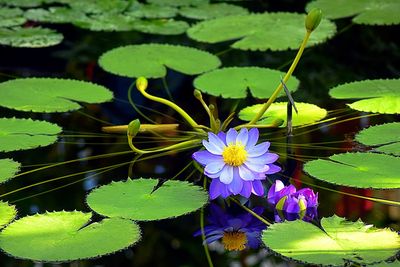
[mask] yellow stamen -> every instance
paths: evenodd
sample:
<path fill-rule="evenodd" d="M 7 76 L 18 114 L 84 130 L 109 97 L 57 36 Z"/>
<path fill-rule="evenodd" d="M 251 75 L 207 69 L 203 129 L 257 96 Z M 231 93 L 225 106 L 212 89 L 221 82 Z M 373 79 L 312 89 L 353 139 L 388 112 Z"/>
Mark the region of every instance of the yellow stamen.
<path fill-rule="evenodd" d="M 234 166 L 239 166 L 241 165 L 246 161 L 247 157 L 247 153 L 244 146 L 240 144 L 229 144 L 224 150 L 222 154 L 224 162 L 229 165 Z"/>
<path fill-rule="evenodd" d="M 245 249 L 247 241 L 247 238 L 245 233 L 241 232 L 224 232 L 222 239 L 222 243 L 223 243 L 225 249 L 231 251 L 235 250 L 238 251 Z"/>

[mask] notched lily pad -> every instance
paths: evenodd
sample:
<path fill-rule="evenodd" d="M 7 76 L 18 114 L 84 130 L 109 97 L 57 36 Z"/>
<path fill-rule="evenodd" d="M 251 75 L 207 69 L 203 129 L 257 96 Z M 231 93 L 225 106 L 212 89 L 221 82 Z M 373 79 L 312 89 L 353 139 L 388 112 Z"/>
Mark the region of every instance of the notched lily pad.
<path fill-rule="evenodd" d="M 368 264 L 380 262 L 393 256 L 397 253 L 400 246 L 400 238 L 397 233 L 388 229 L 379 229 L 375 228 L 370 225 L 365 225 L 362 221 L 350 222 L 343 218 L 336 216 L 326 218 L 322 218 L 321 223 L 322 229 L 310 223 L 299 220 L 273 224 L 268 229 L 263 232 L 262 239 L 265 245 L 274 251 L 284 256 L 292 259 L 310 264 L 337 266 L 341 266 L 345 265 L 347 261 L 355 262 L 361 264 Z"/>
<path fill-rule="evenodd" d="M 269 98 L 279 84 L 281 79 L 286 73 L 267 68 L 253 67 L 228 67 L 215 70 L 201 75 L 194 80 L 194 87 L 205 93 L 216 96 L 220 96 L 223 98 L 245 98 L 248 94 L 248 90 L 250 91 L 251 95 L 257 98 Z M 287 84 L 288 88 L 293 91 L 297 88 L 299 82 L 295 77 L 291 77 Z"/>
<path fill-rule="evenodd" d="M 141 45 L 132 45 L 116 48 L 105 53 L 100 57 L 99 62 L 100 66 L 105 70 L 114 74 L 133 78 L 143 76 L 149 78 L 157 78 L 164 77 L 167 73 L 166 67 L 170 68 L 176 71 L 189 75 L 199 74 L 216 68 L 221 64 L 220 60 L 216 56 L 204 51 L 189 47 L 161 44 L 143 44 Z"/>
<path fill-rule="evenodd" d="M 19 171 L 20 167 L 20 163 L 17 162 L 7 158 L 8 159 L 0 159 L 0 183 L 1 183 L 5 182 L 11 178 Z M 3 146 L 2 143 L 7 140 L 2 140 L 3 135 L 2 130 L 1 128 L 0 131 L 0 148 Z M 1 118 L 0 120 L 0 125 L 1 123 Z M 1 215 L 0 218 L 1 220 Z"/>
<path fill-rule="evenodd" d="M 137 242 L 140 238 L 140 230 L 137 224 L 133 223 L 132 221 L 116 218 L 105 219 L 97 223 L 89 223 L 92 214 L 75 211 L 71 212 L 51 212 L 24 217 L 12 223 L 0 233 L 0 248 L 9 254 L 15 257 L 37 261 L 54 262 L 70 261 L 80 259 L 96 257 L 121 250 Z"/>
<path fill-rule="evenodd" d="M 112 92 L 102 86 L 88 82 L 75 80 L 51 78 L 23 78 L 6 81 L 0 84 L 0 106 L 22 111 L 41 112 L 63 112 L 80 109 L 82 107 L 79 102 L 95 104 L 110 101 L 113 97 Z"/>
<path fill-rule="evenodd" d="M 185 17 L 193 19 L 201 20 L 205 20 L 228 16 L 233 15 L 246 15 L 250 12 L 248 10 L 242 7 L 230 4 L 222 3 L 212 4 L 202 5 L 194 7 L 183 7 L 179 10 L 179 14 Z"/>
<path fill-rule="evenodd" d="M 400 163 L 400 158 L 384 154 L 370 153 L 345 153 L 343 154 L 336 154 L 330 157 L 329 160 L 321 159 L 309 161 L 304 166 L 304 171 L 317 179 L 325 181 L 334 184 L 360 188 L 388 189 L 393 188 L 400 188 L 400 174 L 398 170 Z"/>
<path fill-rule="evenodd" d="M 17 213 L 15 206 L 11 205 L 10 205 L 6 202 L 0 201 L 0 229 L 4 227 L 4 226 L 8 224 L 16 217 Z M 0 164 L 1 166 L 1 162 L 0 160 Z"/>
<path fill-rule="evenodd" d="M 113 182 L 108 185 L 102 186 L 92 191 L 87 197 L 87 202 L 90 208 L 99 214 L 110 217 L 118 217 L 135 220 L 144 221 L 158 220 L 180 216 L 194 211 L 200 208 L 207 203 L 208 195 L 201 187 L 192 185 L 186 182 L 172 180 L 165 182 L 162 186 L 152 193 L 151 192 L 158 183 L 158 179 L 137 179 L 133 180 L 129 179 L 128 180 L 119 182 Z"/>
<path fill-rule="evenodd" d="M 36 48 L 53 46 L 59 44 L 63 39 L 63 35 L 53 30 L 45 28 L 37 27 L 27 28 L 17 27 L 12 28 L 0 28 L 0 44 L 15 47 Z"/>

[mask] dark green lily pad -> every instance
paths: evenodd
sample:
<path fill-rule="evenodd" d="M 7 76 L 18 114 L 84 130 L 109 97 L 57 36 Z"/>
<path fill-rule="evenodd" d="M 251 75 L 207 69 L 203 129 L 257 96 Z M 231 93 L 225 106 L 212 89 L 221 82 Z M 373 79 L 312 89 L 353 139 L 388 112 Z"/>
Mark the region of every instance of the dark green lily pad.
<path fill-rule="evenodd" d="M 170 6 L 160 5 L 152 5 L 146 4 L 136 3 L 131 5 L 131 7 L 124 13 L 126 14 L 133 17 L 140 18 L 157 19 L 155 18 L 170 18 L 175 17 L 178 12 L 178 9 L 174 7 Z"/>
<path fill-rule="evenodd" d="M 15 47 L 37 48 L 44 47 L 53 46 L 59 44 L 63 39 L 63 35 L 53 30 L 45 28 L 38 27 L 26 28 L 17 27 L 13 28 L 0 28 L 0 44 Z"/>
<path fill-rule="evenodd" d="M 2 228 L 9 223 L 16 217 L 17 213 L 17 211 L 14 206 L 2 201 L 0 201 L 0 229 Z M 1 166 L 1 162 L 0 160 L 0 164 Z"/>
<path fill-rule="evenodd" d="M 79 102 L 95 104 L 110 101 L 113 97 L 112 92 L 102 86 L 88 82 L 75 80 L 51 78 L 25 78 L 21 79 L 15 79 L 0 83 L 0 106 L 22 111 L 37 112 L 63 112 L 80 109 L 82 107 Z"/>
<path fill-rule="evenodd" d="M 229 67 L 227 68 L 218 69 L 204 74 L 198 77 L 194 81 L 194 87 L 205 93 L 216 96 L 220 96 L 224 98 L 245 98 L 248 94 L 248 90 L 250 91 L 251 95 L 257 98 L 269 98 L 279 84 L 281 78 L 286 74 L 283 72 L 267 68 L 253 67 Z M 293 76 L 287 83 L 288 88 L 293 91 L 297 88 L 299 81 Z M 284 93 L 282 89 L 282 96 Z"/>
<path fill-rule="evenodd" d="M 293 13 L 264 13 L 262 14 L 238 15 L 219 18 L 198 23 L 187 31 L 188 36 L 197 41 L 212 43 L 216 43 L 230 41 L 234 42 L 231 47 L 243 50 L 258 50 L 262 51 L 269 50 L 277 51 L 291 49 L 298 49 L 299 45 L 303 40 L 306 30 L 304 25 L 305 15 Z M 336 28 L 334 24 L 326 20 L 322 20 L 318 28 L 312 34 L 308 44 L 309 46 L 324 42 L 335 34 Z"/>
<path fill-rule="evenodd" d="M 18 26 L 23 24 L 27 21 L 26 20 L 23 16 L 23 12 L 21 9 L 17 8 L 11 8 L 4 7 L 0 8 L 0 27 L 11 27 Z"/>
<path fill-rule="evenodd" d="M 20 166 L 20 163 L 17 162 L 7 158 L 8 159 L 0 159 L 0 183 L 2 183 L 8 180 L 14 176 L 19 170 Z M 0 147 L 2 147 L 2 142 L 3 144 L 4 140 L 2 140 L 3 136 L 2 130 L 0 128 Z M 0 123 L 1 125 L 1 121 L 0 119 Z M 1 215 L 0 218 L 1 220 Z"/>
<path fill-rule="evenodd" d="M 320 159 L 307 162 L 304 166 L 304 171 L 317 179 L 325 181 L 334 184 L 360 188 L 388 189 L 393 188 L 400 188 L 400 174 L 398 170 L 400 163 L 400 158 L 384 154 L 370 153 L 345 153 L 343 154 L 336 154 L 330 157 L 329 160 Z"/>
<path fill-rule="evenodd" d="M 131 17 L 120 14 L 110 13 L 106 13 L 100 14 L 90 16 L 82 17 L 73 21 L 72 21 L 75 26 L 93 31 L 130 31 L 134 30 L 134 25 L 136 22 L 136 18 Z"/>
<path fill-rule="evenodd" d="M 356 110 L 368 112 L 392 114 L 400 114 L 400 79 L 378 79 L 376 80 L 367 80 L 348 83 L 336 86 L 335 88 L 331 89 L 329 93 L 333 98 L 340 99 L 362 99 L 348 105 L 349 107 Z"/>
<path fill-rule="evenodd" d="M 192 185 L 186 182 L 178 181 L 167 181 L 159 188 L 155 192 L 151 193 L 153 189 L 158 183 L 158 179 L 137 179 L 133 180 L 129 179 L 126 181 L 116 182 L 94 189 L 87 197 L 87 202 L 90 208 L 99 214 L 110 217 L 118 217 L 135 220 L 144 221 L 158 220 L 180 216 L 194 211 L 200 208 L 207 203 L 208 195 L 201 187 Z"/>
<path fill-rule="evenodd" d="M 365 225 L 362 221 L 350 222 L 337 216 L 326 218 L 322 218 L 321 223 L 322 229 L 310 223 L 299 220 L 274 224 L 264 231 L 262 236 L 262 240 L 267 247 L 280 254 L 291 259 L 310 264 L 317 265 L 344 266 L 348 261 L 364 264 L 376 263 L 387 259 L 393 256 L 398 252 L 400 244 L 400 238 L 397 233 L 388 229 L 379 229 L 375 228 L 370 225 Z"/>
<path fill-rule="evenodd" d="M 147 0 L 147 2 L 152 4 L 159 5 L 173 6 L 177 7 L 184 6 L 196 6 L 204 4 L 206 4 L 210 1 L 208 0 Z"/>
<path fill-rule="evenodd" d="M 133 45 L 116 48 L 105 53 L 100 57 L 99 62 L 100 66 L 105 70 L 114 74 L 133 78 L 143 76 L 149 78 L 157 78 L 164 77 L 167 73 L 166 67 L 170 68 L 176 71 L 189 75 L 199 74 L 216 68 L 221 64 L 218 58 L 210 53 L 189 47 L 169 45 L 165 44 L 144 44 L 142 45 Z"/>
<path fill-rule="evenodd" d="M 71 7 L 73 9 L 78 11 L 82 11 L 89 14 L 96 14 L 115 13 L 119 13 L 123 11 L 128 7 L 129 1 L 121 0 L 87 0 L 83 1 L 79 0 L 69 0 L 68 3 Z"/>
<path fill-rule="evenodd" d="M 356 136 L 355 140 L 366 145 L 376 147 L 374 150 L 380 152 L 388 154 L 392 154 L 400 157 L 400 122 L 395 122 L 393 123 L 389 123 L 380 125 L 372 126 L 359 132 Z"/>
<path fill-rule="evenodd" d="M 131 221 L 118 218 L 105 219 L 97 223 L 89 223 L 92 214 L 75 211 L 71 212 L 49 212 L 45 214 L 38 214 L 22 218 L 12 223 L 0 233 L 0 248 L 9 254 L 15 257 L 37 261 L 53 262 L 68 261 L 96 257 L 121 250 L 137 242 L 140 238 L 140 231 L 138 226 Z"/>
<path fill-rule="evenodd" d="M 233 15 L 246 15 L 250 12 L 248 10 L 242 7 L 230 4 L 222 3 L 218 3 L 216 4 L 211 4 L 203 5 L 192 7 L 183 7 L 179 10 L 179 14 L 185 17 L 193 19 L 201 20 L 205 20 L 228 16 Z"/>
<path fill-rule="evenodd" d="M 135 21 L 134 26 L 134 30 L 141 32 L 150 34 L 167 35 L 179 35 L 185 33 L 188 28 L 189 28 L 189 24 L 184 21 L 180 21 L 171 19 L 156 19 L 158 20 L 152 19 L 154 20 L 139 20 Z"/>
<path fill-rule="evenodd" d="M 86 17 L 84 13 L 77 10 L 75 10 L 65 7 L 51 7 L 48 9 L 30 9 L 25 12 L 25 17 L 30 20 L 49 23 L 69 23 L 73 21 L 80 20 L 84 20 Z"/>

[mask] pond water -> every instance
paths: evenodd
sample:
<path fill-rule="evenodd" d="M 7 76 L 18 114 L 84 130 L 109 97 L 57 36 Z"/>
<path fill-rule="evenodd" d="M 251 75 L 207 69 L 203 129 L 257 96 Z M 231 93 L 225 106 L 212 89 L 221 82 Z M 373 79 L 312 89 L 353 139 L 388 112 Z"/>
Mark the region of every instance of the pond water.
<path fill-rule="evenodd" d="M 230 42 L 211 44 L 197 42 L 184 35 L 153 35 L 134 31 L 122 32 L 93 32 L 66 24 L 50 26 L 64 34 L 64 41 L 56 46 L 44 48 L 17 48 L 5 46 L 0 47 L 0 78 L 2 82 L 15 78 L 30 77 L 54 77 L 78 79 L 101 84 L 113 91 L 114 101 L 101 104 L 84 104 L 84 108 L 72 112 L 44 113 L 23 112 L 0 107 L 1 117 L 31 118 L 55 123 L 64 129 L 55 144 L 34 149 L 3 153 L 0 158 L 12 158 L 22 164 L 20 175 L 0 185 L 0 199 L 18 207 L 18 219 L 30 215 L 60 210 L 92 212 L 85 199 L 91 190 L 114 181 L 124 181 L 127 177 L 184 180 L 202 186 L 204 177 L 192 162 L 192 155 L 200 146 L 185 151 L 151 157 L 143 156 L 137 159 L 129 147 L 125 133 L 104 133 L 102 126 L 125 125 L 137 118 L 142 119 L 130 105 L 127 96 L 128 87 L 135 79 L 117 76 L 103 70 L 97 63 L 100 56 L 111 49 L 129 44 L 156 43 L 179 44 L 208 51 L 219 56 L 223 66 L 258 66 L 287 71 L 297 50 L 273 51 L 245 51 L 229 48 Z M 354 110 L 346 106 L 347 100 L 335 100 L 328 95 L 329 89 L 343 83 L 367 79 L 399 78 L 400 47 L 392 38 L 398 33 L 398 26 L 366 26 L 352 23 L 351 18 L 336 19 L 337 33 L 332 39 L 306 50 L 294 74 L 301 82 L 299 88 L 293 95 L 295 102 L 311 103 L 328 110 L 328 115 L 320 122 L 294 127 L 292 137 L 287 139 L 286 128 L 260 129 L 260 142 L 271 141 L 270 152 L 277 153 L 282 171 L 268 176 L 265 186 L 266 191 L 277 178 L 298 188 L 311 187 L 319 196 L 318 214 L 311 220 L 318 225 L 318 218 L 329 217 L 335 214 L 353 221 L 360 219 L 379 228 L 389 227 L 396 232 L 400 231 L 400 195 L 398 189 L 376 190 L 339 186 L 313 178 L 302 171 L 306 161 L 325 159 L 334 154 L 349 152 L 363 152 L 372 149 L 355 141 L 355 135 L 362 129 L 374 125 L 398 121 L 398 115 L 370 113 Z M 207 260 L 200 236 L 193 235 L 200 229 L 201 210 L 189 214 L 171 219 L 138 222 L 142 233 L 141 240 L 136 244 L 109 255 L 63 263 L 43 263 L 17 258 L 0 252 L 0 266 L 207 266 Z M 193 77 L 169 69 L 165 79 L 149 79 L 149 89 L 153 94 L 167 98 L 165 83 L 169 87 L 174 101 L 202 124 L 208 125 L 209 119 L 201 104 L 193 97 Z M 276 252 L 263 247 L 228 252 L 219 241 L 208 245 L 214 266 L 300 266 L 304 264 L 279 256 Z M 140 134 L 134 139 L 137 146 L 147 148 L 169 145 L 174 138 L 182 137 L 189 129 L 178 114 L 166 106 L 149 100 L 134 91 L 133 100 L 156 123 L 180 123 L 179 131 L 167 131 L 164 138 L 150 134 Z M 247 1 L 238 4 L 253 11 L 274 11 L 303 12 L 307 1 L 283 1 L 279 4 L 266 1 Z M 264 102 L 250 97 L 241 100 L 223 99 L 202 94 L 204 99 L 218 107 L 219 117 L 226 118 L 235 106 L 237 111 L 252 104 Z M 271 221 L 275 221 L 274 211 L 263 198 L 252 196 L 248 203 L 249 207 L 264 207 L 262 215 Z M 365 199 L 365 197 L 390 200 L 398 204 L 387 204 Z M 212 212 L 208 205 L 204 208 L 205 225 Z M 220 198 L 213 202 L 223 207 L 227 204 Z M 103 216 L 95 214 L 92 221 L 101 221 Z M 232 127 L 243 122 L 235 117 Z M 290 39 L 284 31 L 278 35 Z M 219 219 L 225 215 L 213 214 Z M 287 101 L 285 96 L 277 99 Z"/>

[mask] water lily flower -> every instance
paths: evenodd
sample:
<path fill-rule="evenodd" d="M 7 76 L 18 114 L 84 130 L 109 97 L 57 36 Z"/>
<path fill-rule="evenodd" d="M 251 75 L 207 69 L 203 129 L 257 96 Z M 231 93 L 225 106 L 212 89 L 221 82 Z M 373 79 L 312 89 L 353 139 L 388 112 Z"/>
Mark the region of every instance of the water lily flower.
<path fill-rule="evenodd" d="M 275 222 L 282 222 L 286 220 L 288 221 L 292 221 L 300 219 L 307 222 L 310 222 L 318 218 L 318 212 L 316 207 L 312 208 L 308 208 L 304 210 L 299 213 L 288 213 L 284 211 L 280 210 L 274 210 L 274 218 Z"/>
<path fill-rule="evenodd" d="M 269 190 L 267 195 L 268 201 L 271 205 L 274 205 L 277 210 L 283 211 L 287 213 L 299 213 L 309 208 L 316 208 L 318 205 L 318 192 L 316 195 L 311 188 L 305 188 L 298 191 L 296 189 L 293 185 L 285 186 L 280 180 L 276 180 Z"/>
<path fill-rule="evenodd" d="M 231 206 L 225 210 L 213 203 L 210 204 L 210 214 L 207 219 L 209 224 L 204 227 L 205 241 L 208 244 L 216 241 L 220 239 L 226 250 L 233 251 L 239 251 L 248 248 L 258 248 L 261 243 L 261 233 L 266 227 L 266 225 L 249 213 L 241 210 L 237 212 L 237 206 Z M 263 214 L 264 208 L 260 207 L 257 207 L 252 210 L 259 215 Z M 201 230 L 194 232 L 194 236 L 201 236 Z"/>
<path fill-rule="evenodd" d="M 208 133 L 208 141 L 203 139 L 203 144 L 206 150 L 195 152 L 192 157 L 204 167 L 204 174 L 212 179 L 210 187 L 210 198 L 214 199 L 220 196 L 225 198 L 232 194 L 235 195 L 239 194 L 248 198 L 252 193 L 259 196 L 264 195 L 264 189 L 261 181 L 265 179 L 267 174 L 271 174 L 281 171 L 280 167 L 273 164 L 279 157 L 277 154 L 268 152 L 270 142 L 257 143 L 259 136 L 259 132 L 257 128 L 253 128 L 248 131 L 246 128 L 242 128 L 239 133 L 234 129 L 230 129 L 226 134 L 221 132 L 217 135 L 213 133 Z"/>

